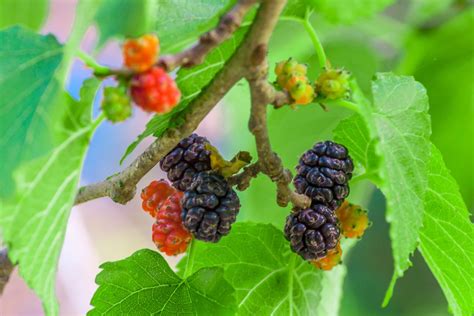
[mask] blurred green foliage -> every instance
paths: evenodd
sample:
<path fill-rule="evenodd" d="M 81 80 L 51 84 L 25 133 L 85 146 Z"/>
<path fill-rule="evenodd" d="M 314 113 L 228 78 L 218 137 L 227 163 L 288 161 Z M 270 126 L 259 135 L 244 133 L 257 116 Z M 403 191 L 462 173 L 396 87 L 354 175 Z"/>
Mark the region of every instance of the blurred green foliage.
<path fill-rule="evenodd" d="M 12 25 L 18 24 L 29 28 L 33 30 L 39 30 L 47 18 L 49 7 L 49 0 L 0 0 L 0 29 Z"/>

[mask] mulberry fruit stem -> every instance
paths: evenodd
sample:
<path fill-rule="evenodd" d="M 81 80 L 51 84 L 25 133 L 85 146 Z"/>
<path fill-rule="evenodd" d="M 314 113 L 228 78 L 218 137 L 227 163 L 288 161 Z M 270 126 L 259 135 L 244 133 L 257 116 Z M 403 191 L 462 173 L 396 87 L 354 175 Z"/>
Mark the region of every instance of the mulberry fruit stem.
<path fill-rule="evenodd" d="M 109 74 L 111 70 L 107 67 L 99 64 L 94 58 L 85 52 L 81 50 L 77 50 L 76 52 L 76 56 L 88 67 L 92 69 L 95 75 L 100 76 L 105 76 Z"/>
<path fill-rule="evenodd" d="M 323 46 L 315 30 L 310 21 L 310 16 L 311 18 L 312 11 L 307 11 L 305 15 L 305 18 L 300 20 L 302 24 L 302 25 L 308 34 L 312 42 L 318 58 L 319 64 L 321 68 L 325 68 L 328 66 L 328 62 L 326 56 Z"/>
<path fill-rule="evenodd" d="M 339 99 L 337 100 L 330 100 L 324 101 L 324 105 L 329 106 L 337 106 L 345 108 L 355 112 L 355 113 L 362 114 L 361 111 L 359 104 L 343 99 Z"/>

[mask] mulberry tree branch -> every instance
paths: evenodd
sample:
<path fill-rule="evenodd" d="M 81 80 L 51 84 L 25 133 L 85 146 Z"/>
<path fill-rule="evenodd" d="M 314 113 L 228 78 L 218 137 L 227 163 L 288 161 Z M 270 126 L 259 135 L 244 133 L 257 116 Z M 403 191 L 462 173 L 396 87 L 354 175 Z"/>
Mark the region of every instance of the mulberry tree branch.
<path fill-rule="evenodd" d="M 267 45 L 280 14 L 287 0 L 260 0 L 261 5 L 246 37 L 235 53 L 227 62 L 211 83 L 191 102 L 184 118 L 184 123 L 179 127 L 167 130 L 162 136 L 158 138 L 138 157 L 126 168 L 121 172 L 112 176 L 101 182 L 85 186 L 79 189 L 74 204 L 79 204 L 94 199 L 107 196 L 117 203 L 125 204 L 132 199 L 136 191 L 136 186 L 140 179 L 158 163 L 160 159 L 176 146 L 181 139 L 190 135 L 204 118 L 230 89 L 234 85 L 241 79 L 251 75 L 260 69 L 255 65 L 260 65 L 265 59 Z M 253 0 L 240 0 L 230 12 L 238 17 L 229 19 L 229 13 L 221 19 L 220 25 L 233 25 L 229 27 L 230 32 L 235 30 L 235 23 L 240 23 L 243 14 L 249 10 L 252 5 L 259 1 Z M 215 31 L 223 39 L 229 37 L 223 30 L 217 31 L 225 26 L 219 26 Z M 232 23 L 224 22 L 231 19 Z"/>
<path fill-rule="evenodd" d="M 14 266 L 8 257 L 8 253 L 6 248 L 2 248 L 4 249 L 0 249 L 0 296 L 3 292 L 4 288 L 7 283 L 12 272 L 13 272 Z"/>
<path fill-rule="evenodd" d="M 272 149 L 268 133 L 267 122 L 267 105 L 274 103 L 277 96 L 275 89 L 268 83 L 267 76 L 267 71 L 268 67 L 265 60 L 258 68 L 259 70 L 255 72 L 255 76 L 251 76 L 247 77 L 250 87 L 252 103 L 251 113 L 249 123 L 249 129 L 255 138 L 259 162 L 262 173 L 266 174 L 277 186 L 277 204 L 284 207 L 290 202 L 296 207 L 305 208 L 309 207 L 311 202 L 307 196 L 293 192 L 289 186 L 292 179 L 292 175 L 290 171 L 284 168 L 280 158 Z"/>

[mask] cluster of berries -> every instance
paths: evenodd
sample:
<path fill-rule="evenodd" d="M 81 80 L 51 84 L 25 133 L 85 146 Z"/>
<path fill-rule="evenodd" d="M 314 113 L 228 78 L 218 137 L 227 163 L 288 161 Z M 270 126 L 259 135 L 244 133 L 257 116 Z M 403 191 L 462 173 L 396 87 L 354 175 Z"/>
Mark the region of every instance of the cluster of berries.
<path fill-rule="evenodd" d="M 275 69 L 275 73 L 277 77 L 276 84 L 279 88 L 288 92 L 293 100 L 293 105 L 305 105 L 311 103 L 318 96 L 324 99 L 328 99 L 333 100 L 349 96 L 349 79 L 350 75 L 347 71 L 340 69 L 327 68 L 321 73 L 314 84 L 310 82 L 307 76 L 307 67 L 291 58 L 277 63 Z"/>
<path fill-rule="evenodd" d="M 290 242 L 291 249 L 305 259 L 322 269 L 328 270 L 340 261 L 342 253 L 340 242 L 341 228 L 343 234 L 348 237 L 360 237 L 367 226 L 368 221 L 367 214 L 347 203 L 342 204 L 349 193 L 348 181 L 352 178 L 353 163 L 346 148 L 342 145 L 328 141 L 317 143 L 302 155 L 296 169 L 297 174 L 293 181 L 297 192 L 311 198 L 311 206 L 306 209 L 294 208 L 292 212 L 287 218 L 284 232 L 286 237 Z"/>
<path fill-rule="evenodd" d="M 172 188 L 166 181 L 154 181 L 142 191 L 142 208 L 157 219 L 153 229 L 153 240 L 159 249 L 169 255 L 175 255 L 185 251 L 192 235 L 197 239 L 209 242 L 216 242 L 229 233 L 232 225 L 235 221 L 240 208 L 240 202 L 236 193 L 221 174 L 213 168 L 211 161 L 214 160 L 212 147 L 206 138 L 194 134 L 184 139 L 160 161 L 160 167 L 167 175 L 173 186 Z"/>
<path fill-rule="evenodd" d="M 275 69 L 275 73 L 277 76 L 277 83 L 279 87 L 289 92 L 296 105 L 303 105 L 311 103 L 315 96 L 315 92 L 307 77 L 307 68 L 305 65 L 297 63 L 295 60 L 290 58 L 289 60 L 277 63 Z"/>
<path fill-rule="evenodd" d="M 179 103 L 181 94 L 174 80 L 168 75 L 164 69 L 155 65 L 159 55 L 159 39 L 154 35 L 149 34 L 136 39 L 131 39 L 126 41 L 123 46 L 123 55 L 124 65 L 134 73 L 131 78 L 120 78 L 118 87 L 107 87 L 102 104 L 102 109 L 107 119 L 114 123 L 122 121 L 130 117 L 132 111 L 131 106 L 131 98 L 133 102 L 144 110 L 148 112 L 164 113 L 168 112 Z"/>

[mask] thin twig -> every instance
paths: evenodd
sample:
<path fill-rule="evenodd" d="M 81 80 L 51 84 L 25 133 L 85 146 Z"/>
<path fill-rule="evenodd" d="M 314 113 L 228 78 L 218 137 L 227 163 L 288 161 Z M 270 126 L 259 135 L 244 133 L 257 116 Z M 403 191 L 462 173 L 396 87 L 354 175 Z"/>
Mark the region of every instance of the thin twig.
<path fill-rule="evenodd" d="M 249 186 L 250 185 L 250 181 L 254 178 L 261 172 L 261 168 L 259 162 L 250 165 L 244 168 L 242 172 L 227 179 L 228 183 L 232 186 L 237 186 L 238 190 L 242 191 L 246 190 Z"/>
<path fill-rule="evenodd" d="M 258 76 L 251 76 L 247 77 L 250 86 L 252 106 L 249 124 L 249 129 L 255 138 L 256 142 L 258 157 L 260 164 L 261 172 L 267 175 L 277 185 L 277 202 L 279 206 L 286 207 L 290 201 L 295 207 L 308 208 L 311 202 L 307 196 L 295 193 L 289 188 L 292 178 L 291 172 L 283 167 L 280 157 L 272 150 L 267 127 L 267 105 L 275 103 L 275 98 L 277 94 L 274 88 L 268 83 L 267 76 L 268 65 L 265 59 L 259 67 L 259 71 L 255 72 Z"/>

